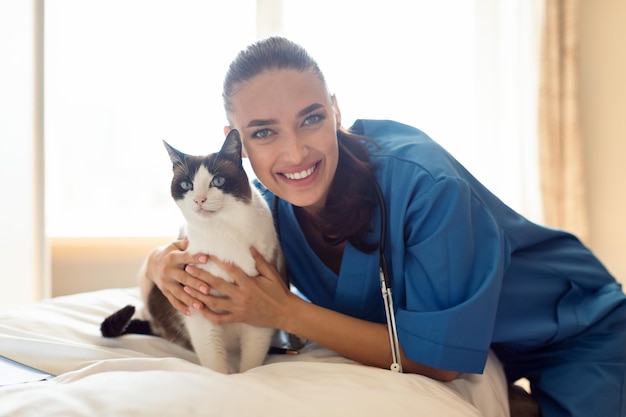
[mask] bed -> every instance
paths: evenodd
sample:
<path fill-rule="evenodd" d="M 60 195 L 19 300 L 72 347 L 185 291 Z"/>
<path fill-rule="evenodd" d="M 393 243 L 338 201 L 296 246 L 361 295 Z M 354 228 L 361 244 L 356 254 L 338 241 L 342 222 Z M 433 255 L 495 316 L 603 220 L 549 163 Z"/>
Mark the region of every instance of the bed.
<path fill-rule="evenodd" d="M 502 369 L 496 357 L 490 354 L 484 375 L 463 375 L 453 382 L 440 383 L 418 375 L 399 374 L 354 363 L 325 348 L 312 344 L 307 344 L 298 355 L 268 355 L 265 364 L 242 374 L 224 375 L 200 366 L 192 352 L 157 337 L 141 335 L 128 335 L 115 339 L 106 339 L 100 336 L 99 325 L 103 318 L 127 304 L 141 305 L 137 287 L 93 291 L 49 299 L 0 314 L 0 355 L 57 376 L 49 380 L 0 386 L 0 416 L 92 417 L 97 416 L 186 416 L 369 416 L 380 415 L 403 416 L 462 416 L 509 417 L 508 389 Z"/>

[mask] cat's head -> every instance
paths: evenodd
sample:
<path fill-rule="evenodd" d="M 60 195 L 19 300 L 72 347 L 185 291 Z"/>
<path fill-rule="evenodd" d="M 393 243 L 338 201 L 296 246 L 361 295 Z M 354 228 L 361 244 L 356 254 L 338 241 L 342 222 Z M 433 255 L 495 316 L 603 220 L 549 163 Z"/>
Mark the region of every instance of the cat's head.
<path fill-rule="evenodd" d="M 173 176 L 171 184 L 171 194 L 188 222 L 201 221 L 228 214 L 229 208 L 236 204 L 248 203 L 251 198 L 251 187 L 242 164 L 242 146 L 239 132 L 233 129 L 227 136 L 220 151 L 203 156 L 189 155 L 179 151 L 164 141 L 165 146 L 169 154 L 173 167 Z"/>

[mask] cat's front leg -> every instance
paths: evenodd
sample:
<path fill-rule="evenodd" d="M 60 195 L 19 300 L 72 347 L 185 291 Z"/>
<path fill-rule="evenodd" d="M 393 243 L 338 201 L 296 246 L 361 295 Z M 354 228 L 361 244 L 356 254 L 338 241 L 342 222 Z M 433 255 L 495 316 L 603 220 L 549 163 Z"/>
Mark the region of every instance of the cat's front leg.
<path fill-rule="evenodd" d="M 228 357 L 223 332 L 223 327 L 207 320 L 199 313 L 195 312 L 192 316 L 185 318 L 191 341 L 193 348 L 199 359 L 201 365 L 220 373 L 229 374 Z"/>
<path fill-rule="evenodd" d="M 239 372 L 244 372 L 250 369 L 260 366 L 264 363 L 274 333 L 274 329 L 268 328 L 263 328 L 251 326 L 246 324 L 241 325 L 240 343 L 241 353 L 239 367 Z"/>

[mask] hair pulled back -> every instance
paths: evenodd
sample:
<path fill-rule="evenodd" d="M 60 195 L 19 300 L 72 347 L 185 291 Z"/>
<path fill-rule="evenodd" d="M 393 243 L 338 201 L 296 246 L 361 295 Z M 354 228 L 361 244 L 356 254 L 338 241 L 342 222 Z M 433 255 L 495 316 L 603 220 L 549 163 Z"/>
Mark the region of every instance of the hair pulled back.
<path fill-rule="evenodd" d="M 326 85 L 324 77 L 315 60 L 310 56 L 306 50 L 299 45 L 283 37 L 271 37 L 253 43 L 239 53 L 229 66 L 223 85 L 223 98 L 224 106 L 227 116 L 233 110 L 232 97 L 237 86 L 268 70 L 277 69 L 290 69 L 300 72 L 311 71 Z"/>

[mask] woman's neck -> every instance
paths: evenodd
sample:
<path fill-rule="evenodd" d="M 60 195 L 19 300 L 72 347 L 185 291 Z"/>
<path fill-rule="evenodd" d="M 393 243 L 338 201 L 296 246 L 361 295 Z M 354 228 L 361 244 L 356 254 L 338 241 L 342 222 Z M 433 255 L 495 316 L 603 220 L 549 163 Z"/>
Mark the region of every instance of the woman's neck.
<path fill-rule="evenodd" d="M 312 211 L 299 207 L 294 207 L 295 214 L 301 229 L 306 238 L 308 244 L 318 256 L 322 262 L 338 275 L 340 270 L 343 254 L 345 247 L 345 241 L 338 244 L 329 244 L 324 238 L 323 234 L 316 225 L 317 211 L 311 212 Z"/>

